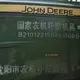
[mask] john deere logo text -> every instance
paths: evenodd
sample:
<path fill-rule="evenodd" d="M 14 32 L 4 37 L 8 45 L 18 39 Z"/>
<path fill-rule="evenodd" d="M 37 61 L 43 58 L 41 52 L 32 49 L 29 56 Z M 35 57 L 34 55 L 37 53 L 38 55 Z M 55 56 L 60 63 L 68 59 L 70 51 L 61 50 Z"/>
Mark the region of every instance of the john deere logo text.
<path fill-rule="evenodd" d="M 73 14 L 73 10 L 60 8 L 52 7 L 36 7 L 32 6 L 32 7 L 25 6 L 24 8 L 25 9 L 20 12 L 24 13 L 28 13 L 41 14 L 46 14 L 59 15 L 68 15 L 72 16 Z"/>

